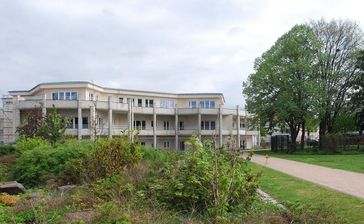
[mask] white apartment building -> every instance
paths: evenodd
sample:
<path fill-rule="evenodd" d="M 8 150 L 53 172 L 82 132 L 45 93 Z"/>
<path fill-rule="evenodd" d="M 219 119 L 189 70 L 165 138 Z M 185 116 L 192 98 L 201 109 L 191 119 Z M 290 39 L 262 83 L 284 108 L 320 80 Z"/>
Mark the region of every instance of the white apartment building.
<path fill-rule="evenodd" d="M 0 140 L 4 143 L 14 142 L 16 138 L 16 128 L 23 124 L 30 110 L 36 108 L 41 108 L 43 114 L 47 114 L 55 107 L 60 114 L 71 118 L 72 122 L 66 131 L 66 135 L 77 136 L 78 139 L 91 138 L 98 136 L 115 136 L 120 135 L 122 131 L 138 129 L 140 142 L 145 145 L 170 150 L 184 150 L 184 143 L 190 136 L 195 135 L 202 139 L 213 139 L 217 146 L 222 146 L 233 138 L 236 145 L 247 148 L 251 148 L 259 145 L 260 140 L 259 131 L 247 129 L 247 120 L 250 115 L 239 107 L 232 109 L 224 108 L 225 99 L 222 93 L 184 93 L 180 94 L 108 88 L 99 86 L 89 82 L 56 82 L 54 83 L 42 83 L 29 90 L 21 91 L 9 91 L 9 96 L 2 98 L 4 107 L 0 113 L 0 135 Z"/>

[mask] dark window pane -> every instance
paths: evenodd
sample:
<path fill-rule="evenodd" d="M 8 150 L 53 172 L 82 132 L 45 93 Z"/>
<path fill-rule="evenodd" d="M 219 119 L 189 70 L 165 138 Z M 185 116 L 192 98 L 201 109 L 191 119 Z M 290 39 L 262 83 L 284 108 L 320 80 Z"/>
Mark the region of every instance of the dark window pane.
<path fill-rule="evenodd" d="M 88 117 L 83 117 L 82 120 L 82 125 L 83 129 L 88 129 Z"/>
<path fill-rule="evenodd" d="M 64 96 L 64 92 L 59 92 L 59 100 L 64 100 L 65 99 Z"/>
<path fill-rule="evenodd" d="M 54 100 L 58 100 L 58 92 L 54 92 L 56 93 L 52 93 L 52 99 Z"/>
<path fill-rule="evenodd" d="M 216 127 L 215 124 L 216 126 L 215 121 L 211 121 L 210 125 L 211 123 L 211 130 L 215 130 Z"/>

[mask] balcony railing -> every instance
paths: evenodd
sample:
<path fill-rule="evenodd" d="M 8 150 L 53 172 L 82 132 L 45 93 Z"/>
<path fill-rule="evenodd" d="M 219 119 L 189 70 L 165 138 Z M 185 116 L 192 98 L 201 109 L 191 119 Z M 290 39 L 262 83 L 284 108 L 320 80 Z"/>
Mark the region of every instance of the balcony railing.
<path fill-rule="evenodd" d="M 87 109 L 94 105 L 98 109 L 103 110 L 107 110 L 111 105 L 111 109 L 117 111 L 128 111 L 129 107 L 128 103 L 120 103 L 116 101 L 99 101 L 77 100 L 55 100 L 48 98 L 46 100 L 46 107 L 52 109 L 53 105 L 57 108 L 73 109 L 78 107 L 78 101 L 83 109 Z M 178 114 L 181 115 L 189 115 L 198 114 L 199 112 L 203 115 L 218 115 L 220 112 L 219 108 L 177 108 Z M 19 98 L 19 107 L 28 109 L 29 108 L 39 107 L 42 106 L 43 99 L 42 96 L 30 96 Z M 145 114 L 154 114 L 154 108 L 150 107 L 139 107 L 134 104 L 133 109 L 134 113 Z M 155 110 L 157 114 L 166 115 L 174 115 L 177 109 L 173 108 L 168 108 L 156 107 Z M 224 115 L 229 115 L 236 116 L 237 112 L 236 109 L 226 108 L 222 108 L 221 112 L 223 116 Z M 239 113 L 241 117 L 248 116 L 252 116 L 251 114 L 247 113 L 247 111 L 239 107 Z"/>

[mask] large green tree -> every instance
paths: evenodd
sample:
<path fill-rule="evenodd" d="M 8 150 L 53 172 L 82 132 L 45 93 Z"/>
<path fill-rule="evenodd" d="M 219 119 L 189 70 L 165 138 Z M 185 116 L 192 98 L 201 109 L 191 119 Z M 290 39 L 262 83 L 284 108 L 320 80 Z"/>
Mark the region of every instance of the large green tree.
<path fill-rule="evenodd" d="M 334 132 L 334 127 L 337 119 L 339 119 L 340 115 L 348 106 L 350 93 L 353 89 L 353 83 L 359 78 L 360 74 L 358 67 L 356 65 L 356 54 L 362 45 L 363 41 L 362 33 L 358 25 L 354 22 L 346 20 L 333 20 L 328 22 L 324 20 L 317 21 L 312 21 L 310 25 L 314 31 L 317 37 L 322 43 L 321 47 L 317 51 L 318 61 L 317 77 L 319 78 L 320 89 L 322 92 L 320 102 L 320 140 L 321 136 Z"/>
<path fill-rule="evenodd" d="M 247 110 L 255 114 L 263 123 L 267 122 L 273 127 L 279 125 L 283 125 L 289 127 L 292 144 L 291 151 L 296 149 L 296 141 L 300 128 L 304 127 L 305 121 L 308 117 L 312 117 L 315 112 L 316 105 L 319 94 L 317 86 L 317 80 L 315 74 L 315 64 L 317 63 L 316 52 L 320 47 L 320 43 L 312 29 L 308 26 L 304 25 L 296 25 L 292 29 L 277 40 L 273 46 L 260 57 L 256 59 L 254 67 L 255 72 L 249 76 L 248 81 L 243 83 L 243 93 L 246 98 Z"/>

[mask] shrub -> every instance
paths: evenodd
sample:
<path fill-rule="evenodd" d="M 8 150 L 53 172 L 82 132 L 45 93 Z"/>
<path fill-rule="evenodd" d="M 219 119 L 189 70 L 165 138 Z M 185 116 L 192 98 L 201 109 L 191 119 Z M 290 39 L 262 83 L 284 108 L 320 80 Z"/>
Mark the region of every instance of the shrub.
<path fill-rule="evenodd" d="M 4 206 L 0 204 L 0 223 L 4 224 L 7 223 L 11 223 L 13 221 L 11 215 L 10 215 L 11 213 L 10 208 L 6 206 Z"/>
<path fill-rule="evenodd" d="M 126 214 L 121 211 L 117 204 L 116 204 L 112 202 L 109 202 L 102 205 L 98 208 L 99 216 L 94 219 L 92 223 L 103 224 L 111 224 L 109 223 L 118 224 L 127 224 L 131 223 L 129 215 Z"/>
<path fill-rule="evenodd" d="M 164 150 L 153 148 L 142 146 L 143 159 L 149 161 L 153 167 L 160 167 L 167 159 L 170 153 Z"/>
<path fill-rule="evenodd" d="M 41 185 L 45 184 L 47 180 L 51 177 L 64 177 L 63 172 L 68 161 L 75 159 L 82 158 L 86 157 L 87 154 L 91 152 L 93 147 L 93 143 L 91 142 L 88 143 L 83 141 L 80 142 L 76 140 L 67 140 L 61 144 L 54 146 L 48 144 L 44 145 L 40 145 L 32 149 L 26 150 L 21 154 L 17 161 L 13 175 L 13 178 L 18 181 L 27 186 L 34 186 Z"/>
<path fill-rule="evenodd" d="M 26 116 L 26 120 L 24 124 L 17 128 L 17 133 L 21 136 L 28 138 L 40 137 L 49 140 L 52 144 L 58 141 L 62 138 L 65 131 L 67 127 L 70 123 L 70 119 L 67 117 L 62 117 L 62 115 L 57 112 L 55 108 L 47 115 L 43 115 L 41 108 L 36 108 L 30 111 Z"/>
<path fill-rule="evenodd" d="M 49 148 L 50 146 L 50 144 L 45 140 L 39 137 L 34 137 L 32 138 L 21 136 L 17 139 L 16 144 L 16 150 L 18 154 L 20 154 L 26 151 L 28 151 L 32 150 L 36 148 L 40 149 L 41 148 Z"/>
<path fill-rule="evenodd" d="M 10 195 L 6 193 L 1 193 L 0 196 L 0 204 L 2 204 L 8 206 L 14 206 L 19 200 L 19 196 L 14 195 Z"/>
<path fill-rule="evenodd" d="M 10 170 L 9 165 L 7 165 L 0 163 L 0 182 L 6 181 L 8 180 L 9 172 Z"/>
<path fill-rule="evenodd" d="M 207 147 L 204 148 L 202 144 L 197 137 L 192 137 L 190 141 L 192 149 L 180 156 L 175 157 L 167 162 L 159 176 L 148 184 L 148 188 L 152 197 L 154 197 L 160 202 L 165 203 L 173 208 L 185 211 L 207 213 L 218 221 L 222 221 L 227 218 L 229 213 L 234 213 L 238 214 L 248 211 L 255 200 L 257 187 L 256 176 L 251 173 L 247 168 L 246 161 L 230 154 Z"/>
<path fill-rule="evenodd" d="M 12 145 L 0 145 L 0 156 L 11 154 L 15 152 L 15 147 Z"/>
<path fill-rule="evenodd" d="M 96 143 L 96 150 L 89 156 L 83 162 L 83 166 L 82 168 L 85 176 L 84 177 L 86 180 L 93 181 L 103 177 L 111 176 L 115 174 L 120 174 L 126 167 L 130 167 L 134 165 L 141 160 L 142 156 L 141 146 L 139 143 L 135 143 L 129 140 L 127 136 L 123 136 L 119 138 L 107 139 L 99 139 Z"/>

